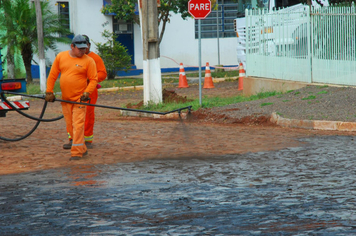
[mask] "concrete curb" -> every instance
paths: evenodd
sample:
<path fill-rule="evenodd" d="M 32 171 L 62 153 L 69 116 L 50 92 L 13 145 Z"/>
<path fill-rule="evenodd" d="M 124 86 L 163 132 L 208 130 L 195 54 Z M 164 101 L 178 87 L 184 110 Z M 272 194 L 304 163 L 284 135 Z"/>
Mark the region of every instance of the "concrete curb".
<path fill-rule="evenodd" d="M 120 87 L 106 88 L 102 88 L 98 89 L 98 93 L 107 92 L 111 92 L 123 90 L 143 90 L 143 86 L 128 86 L 126 87 Z"/>
<path fill-rule="evenodd" d="M 24 99 L 23 96 L 13 96 L 11 97 L 10 97 L 5 98 L 9 101 L 19 101 Z"/>
<path fill-rule="evenodd" d="M 356 122 L 348 122 L 336 121 L 314 120 L 306 120 L 290 119 L 284 118 L 273 112 L 270 119 L 271 122 L 282 127 L 297 128 L 309 129 L 320 130 L 341 131 L 350 131 L 348 132 L 356 131 Z"/>
<path fill-rule="evenodd" d="M 275 124 L 282 127 L 307 129 L 337 131 L 347 131 L 349 132 L 356 131 L 356 122 L 329 121 L 319 120 L 306 120 L 290 119 L 284 118 L 280 116 L 273 112 L 271 116 L 270 121 Z M 187 119 L 187 112 L 181 112 L 181 118 L 178 113 L 172 113 L 165 115 L 153 114 L 147 113 L 143 113 L 132 111 L 119 111 L 122 116 L 146 117 L 157 119 Z"/>
<path fill-rule="evenodd" d="M 164 115 L 148 113 L 137 112 L 135 111 L 130 111 L 120 110 L 120 114 L 123 116 L 140 117 L 145 117 L 157 119 L 186 119 L 187 117 L 187 112 L 181 112 L 181 116 L 179 118 L 179 113 L 177 112 Z"/>

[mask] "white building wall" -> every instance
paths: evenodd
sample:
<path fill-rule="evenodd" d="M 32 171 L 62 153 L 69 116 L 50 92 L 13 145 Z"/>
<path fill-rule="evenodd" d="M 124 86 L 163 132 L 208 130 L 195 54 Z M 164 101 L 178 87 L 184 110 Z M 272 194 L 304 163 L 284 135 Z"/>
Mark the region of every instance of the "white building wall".
<path fill-rule="evenodd" d="M 112 31 L 113 27 L 112 22 L 112 16 L 106 16 L 101 13 L 102 3 L 104 3 L 100 0 L 69 0 L 70 18 L 70 26 L 71 30 L 75 35 L 80 34 L 84 34 L 88 35 L 91 40 L 91 51 L 97 52 L 94 42 L 98 43 L 98 41 L 102 43 L 106 41 L 102 38 L 101 34 L 105 29 L 111 31 Z M 51 65 L 57 53 L 51 50 L 46 52 L 46 62 L 47 66 Z M 58 44 L 58 52 L 64 51 L 70 49 L 70 44 Z M 57 1 L 55 0 L 49 0 L 51 6 L 54 13 L 58 13 L 58 6 L 56 5 Z M 38 60 L 37 54 L 33 57 L 37 62 Z"/>
<path fill-rule="evenodd" d="M 71 21 L 71 25 L 74 35 L 81 34 L 86 34 L 90 39 L 92 44 L 91 46 L 93 51 L 96 51 L 96 48 L 94 42 L 105 42 L 101 35 L 104 30 L 112 31 L 113 27 L 112 22 L 112 16 L 106 16 L 101 13 L 102 4 L 102 0 L 71 0 L 70 3 L 71 4 L 70 8 L 71 14 L 70 13 Z"/>
<path fill-rule="evenodd" d="M 183 20 L 179 14 L 172 14 L 171 21 L 167 24 L 163 39 L 160 45 L 161 63 L 161 68 L 179 68 L 179 63 L 183 63 L 184 67 L 198 67 L 198 39 L 195 39 L 194 23 L 194 19 L 190 18 Z M 81 34 L 85 34 L 89 36 L 92 42 L 92 51 L 97 52 L 94 42 L 105 42 L 101 35 L 105 29 L 111 31 L 113 30 L 112 16 L 106 16 L 101 13 L 102 4 L 102 0 L 69 0 L 70 17 L 71 29 L 74 35 Z M 235 37 L 233 38 L 220 38 L 219 42 L 220 46 L 220 63 L 223 65 L 237 65 L 236 50 L 235 50 L 237 41 Z M 202 63 L 203 67 L 207 61 L 211 66 L 218 65 L 218 58 L 217 39 L 201 39 Z M 134 42 L 135 64 L 138 69 L 143 69 L 143 63 L 141 31 L 137 23 L 134 26 Z M 47 65 L 50 65 L 54 60 L 56 53 L 52 51 L 46 52 Z M 59 44 L 58 51 L 70 50 L 70 45 Z M 55 0 L 49 0 L 53 7 L 53 12 L 58 12 Z"/>
<path fill-rule="evenodd" d="M 171 22 L 166 25 L 166 29 L 160 46 L 161 64 L 161 68 L 174 68 L 179 67 L 179 63 L 183 63 L 184 67 L 198 67 L 199 59 L 199 40 L 195 38 L 194 23 L 194 19 L 190 18 L 183 20 L 179 14 L 172 14 Z M 236 54 L 237 39 L 235 37 L 231 38 L 219 38 L 220 54 L 220 63 L 223 65 L 238 65 Z M 207 61 L 211 65 L 218 65 L 218 55 L 217 38 L 213 39 L 201 39 L 201 48 L 202 66 L 205 66 Z M 138 25 L 135 25 L 135 63 L 138 68 L 142 68 L 142 47 L 141 32 Z"/>

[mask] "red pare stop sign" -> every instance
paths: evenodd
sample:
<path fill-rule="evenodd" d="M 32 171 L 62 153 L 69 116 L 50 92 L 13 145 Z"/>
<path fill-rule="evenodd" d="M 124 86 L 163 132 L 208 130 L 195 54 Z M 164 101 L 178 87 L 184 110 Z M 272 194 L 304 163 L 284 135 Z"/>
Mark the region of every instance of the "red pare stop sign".
<path fill-rule="evenodd" d="M 190 0 L 188 3 L 188 11 L 194 18 L 195 19 L 204 19 L 210 14 L 211 10 L 211 1 L 209 0 Z"/>

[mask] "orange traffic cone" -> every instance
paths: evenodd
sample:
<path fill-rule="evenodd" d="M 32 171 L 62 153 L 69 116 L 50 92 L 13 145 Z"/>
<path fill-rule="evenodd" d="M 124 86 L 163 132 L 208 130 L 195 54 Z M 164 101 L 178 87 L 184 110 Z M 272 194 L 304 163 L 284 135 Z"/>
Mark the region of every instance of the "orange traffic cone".
<path fill-rule="evenodd" d="M 214 88 L 214 86 L 211 74 L 210 67 L 209 68 L 209 64 L 207 61 L 206 65 L 206 69 L 205 74 L 204 84 L 203 88 Z"/>
<path fill-rule="evenodd" d="M 180 63 L 179 76 L 179 84 L 178 88 L 186 88 L 190 86 L 188 85 L 184 69 L 183 64 L 184 63 Z"/>
<path fill-rule="evenodd" d="M 243 67 L 243 65 L 244 64 L 240 63 L 239 68 L 239 73 L 238 86 L 238 90 L 243 90 L 243 80 L 245 76 L 245 71 Z"/>

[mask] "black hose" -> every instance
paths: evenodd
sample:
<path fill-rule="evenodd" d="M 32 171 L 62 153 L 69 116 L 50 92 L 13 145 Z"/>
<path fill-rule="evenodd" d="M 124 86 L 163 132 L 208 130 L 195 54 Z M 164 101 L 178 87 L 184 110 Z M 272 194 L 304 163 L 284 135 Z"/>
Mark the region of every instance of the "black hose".
<path fill-rule="evenodd" d="M 189 110 L 189 114 L 192 106 L 189 106 L 181 108 L 176 109 L 171 111 L 165 112 L 150 111 L 144 110 L 134 109 L 117 107 L 102 105 L 86 103 L 77 102 L 65 100 L 57 99 L 56 97 L 55 101 L 63 102 L 67 103 L 84 105 L 89 106 L 99 107 L 103 108 L 120 110 L 131 111 L 146 113 L 164 115 L 169 114 L 174 112 L 178 112 L 180 114 L 181 111 L 187 109 Z M 24 96 L 37 98 L 44 99 L 44 97 L 37 96 L 24 94 L 14 92 L 4 91 L 4 93 Z"/>
<path fill-rule="evenodd" d="M 11 102 L 8 101 L 4 95 L 4 92 L 1 92 L 0 94 L 2 99 L 13 109 L 22 115 L 30 119 L 43 122 L 51 122 L 59 120 L 63 118 L 63 115 L 60 116 L 56 118 L 50 119 L 42 119 L 42 117 L 39 118 L 31 116 L 23 112 L 12 105 Z M 40 98 L 42 97 L 38 97 L 36 98 Z M 43 96 L 42 98 L 44 99 Z"/>
<path fill-rule="evenodd" d="M 19 141 L 26 138 L 34 132 L 37 128 L 41 121 L 42 122 L 51 122 L 59 120 L 63 118 L 63 115 L 60 116 L 56 118 L 50 119 L 42 119 L 43 116 L 47 106 L 47 101 L 45 101 L 42 111 L 39 117 L 39 118 L 31 116 L 21 111 L 14 106 L 8 101 L 4 95 L 4 93 L 24 96 L 36 98 L 44 99 L 44 96 L 37 96 L 18 93 L 6 91 L 0 93 L 1 98 L 14 110 L 26 117 L 37 121 L 36 125 L 33 128 L 30 132 L 23 136 L 15 139 L 6 138 L 0 136 L 0 140 L 9 141 Z M 188 106 L 183 108 L 181 108 L 167 112 L 162 112 L 150 111 L 135 109 L 124 108 L 108 106 L 95 104 L 76 102 L 58 99 L 54 100 L 57 101 L 75 104 L 79 104 L 89 106 L 100 107 L 104 108 L 121 110 L 132 111 L 148 113 L 155 114 L 165 115 L 170 113 L 177 112 L 181 115 L 181 110 L 188 109 L 190 114 L 191 110 L 192 106 Z"/>
<path fill-rule="evenodd" d="M 0 135 L 0 139 L 6 141 L 19 141 L 24 139 L 31 135 L 37 128 L 39 125 L 41 121 L 37 121 L 35 125 L 30 132 L 25 135 L 18 138 L 13 139 L 2 137 Z M 39 117 L 41 119 L 43 116 L 45 112 L 47 106 L 47 102 L 45 100 L 45 103 L 44 103 L 42 111 Z"/>

